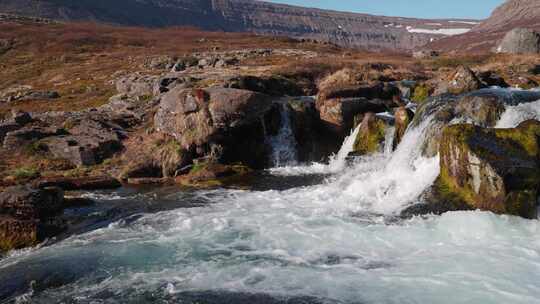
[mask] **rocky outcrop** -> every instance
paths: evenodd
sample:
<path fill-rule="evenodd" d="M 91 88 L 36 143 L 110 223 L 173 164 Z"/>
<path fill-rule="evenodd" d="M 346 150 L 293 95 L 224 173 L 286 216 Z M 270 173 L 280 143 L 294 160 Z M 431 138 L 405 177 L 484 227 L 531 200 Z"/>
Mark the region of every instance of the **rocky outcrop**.
<path fill-rule="evenodd" d="M 540 33 L 529 29 L 521 28 L 516 28 L 507 33 L 499 45 L 496 49 L 498 53 L 521 54 L 531 54 L 540 53 Z"/>
<path fill-rule="evenodd" d="M 0 193 L 0 251 L 4 251 L 8 250 L 36 245 L 45 239 L 59 232 L 64 228 L 62 222 L 55 217 L 63 209 L 63 192 L 57 188 L 34 189 L 24 186 L 19 186 L 6 189 L 4 192 Z"/>
<path fill-rule="evenodd" d="M 518 215 L 527 218 L 536 218 L 539 194 L 540 176 L 539 172 L 540 122 L 536 121 L 526 121 L 514 129 L 484 129 L 480 127 L 468 124 L 453 125 L 444 130 L 440 146 L 441 176 L 442 183 L 450 193 L 454 193 L 472 207 L 504 214 Z"/>
<path fill-rule="evenodd" d="M 265 114 L 271 109 L 272 104 L 270 99 L 265 95 L 245 90 L 221 88 L 199 89 L 179 89 L 175 88 L 162 96 L 161 102 L 155 118 L 155 126 L 156 130 L 171 136 L 177 140 L 181 148 L 192 153 L 197 157 L 209 155 L 214 159 L 227 163 L 238 161 L 247 163 L 255 167 L 262 167 L 264 157 L 253 158 L 253 155 L 266 155 L 264 127 L 263 123 Z"/>
<path fill-rule="evenodd" d="M 464 66 L 460 66 L 454 71 L 449 74 L 446 78 L 442 79 L 435 90 L 434 95 L 439 95 L 447 93 L 454 94 L 461 94 L 477 90 L 483 87 L 483 85 L 474 72 L 469 68 Z"/>
<path fill-rule="evenodd" d="M 189 26 L 212 31 L 247 32 L 277 36 L 287 36 L 336 43 L 341 45 L 377 49 L 413 49 L 445 35 L 435 33 L 441 29 L 455 29 L 466 30 L 473 27 L 468 23 L 456 23 L 451 20 L 432 20 L 379 16 L 363 14 L 340 12 L 292 6 L 253 0 L 210 0 L 204 1 L 182 0 L 169 1 L 147 0 L 143 1 L 133 0 L 121 0 L 99 3 L 88 1 L 75 3 L 69 0 L 46 1 L 34 0 L 5 0 L 0 3 L 0 12 L 65 20 L 86 21 L 99 21 L 107 23 L 153 27 L 182 26 Z"/>
<path fill-rule="evenodd" d="M 413 125 L 418 125 L 431 117 L 432 125 L 427 131 L 423 146 L 423 154 L 430 157 L 435 156 L 438 152 L 439 143 L 441 138 L 443 128 L 453 122 L 469 122 L 484 127 L 494 127 L 506 107 L 523 103 L 532 102 L 540 99 L 540 92 L 528 91 L 501 92 L 496 89 L 483 89 L 459 96 L 451 95 L 436 96 L 431 98 L 419 107 L 413 120 Z"/>

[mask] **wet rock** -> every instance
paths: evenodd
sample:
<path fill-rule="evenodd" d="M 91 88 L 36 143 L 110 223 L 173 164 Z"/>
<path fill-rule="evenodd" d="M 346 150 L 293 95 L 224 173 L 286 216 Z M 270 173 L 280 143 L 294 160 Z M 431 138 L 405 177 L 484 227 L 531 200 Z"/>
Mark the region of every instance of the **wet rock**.
<path fill-rule="evenodd" d="M 416 126 L 427 120 L 431 120 L 431 126 L 427 129 L 422 149 L 424 156 L 431 157 L 435 156 L 438 152 L 439 143 L 441 138 L 443 128 L 453 122 L 467 122 L 486 127 L 494 127 L 501 115 L 508 106 L 514 106 L 521 103 L 533 102 L 540 99 L 540 92 L 528 91 L 502 91 L 498 89 L 484 89 L 473 92 L 460 96 L 448 95 L 436 96 L 429 99 L 417 109 L 413 122 Z"/>
<path fill-rule="evenodd" d="M 131 185 L 160 185 L 167 184 L 175 182 L 169 178 L 129 178 L 128 180 L 127 178 L 127 183 Z"/>
<path fill-rule="evenodd" d="M 439 95 L 447 93 L 459 95 L 465 93 L 477 90 L 485 87 L 475 74 L 470 68 L 464 66 L 460 66 L 446 78 L 440 81 L 436 89 L 435 90 L 434 95 Z"/>
<path fill-rule="evenodd" d="M 37 181 L 34 184 L 35 187 L 40 189 L 53 187 L 62 189 L 66 191 L 83 190 L 89 191 L 93 190 L 114 189 L 121 187 L 121 183 L 116 179 L 112 177 L 108 176 L 92 176 L 90 177 L 56 177 L 44 178 Z"/>
<path fill-rule="evenodd" d="M 35 245 L 47 238 L 61 231 L 64 227 L 63 222 L 56 217 L 61 211 L 63 207 L 63 192 L 57 188 L 34 189 L 26 186 L 9 187 L 0 194 L 0 250 L 4 251 L 19 248 L 31 246 Z"/>
<path fill-rule="evenodd" d="M 495 50 L 499 53 L 522 54 L 533 53 L 540 53 L 540 34 L 536 31 L 530 29 L 520 28 L 515 28 L 507 33 L 499 45 Z"/>
<path fill-rule="evenodd" d="M 365 98 L 336 98 L 323 100 L 317 99 L 316 105 L 322 121 L 326 126 L 328 128 L 343 137 L 353 128 L 354 121 L 354 117 L 360 114 L 371 112 L 385 112 L 388 108 L 388 101 L 378 100 L 380 99 L 369 100 Z"/>
<path fill-rule="evenodd" d="M 478 73 L 478 77 L 483 84 L 488 87 L 495 86 L 503 88 L 505 88 L 509 87 L 509 84 L 499 75 L 495 72 L 491 71 L 486 71 Z"/>
<path fill-rule="evenodd" d="M 409 125 L 412 121 L 414 117 L 414 113 L 410 110 L 403 106 L 401 106 L 396 110 L 394 114 L 395 122 L 395 130 L 393 144 L 393 149 L 394 151 L 402 140 Z"/>
<path fill-rule="evenodd" d="M 304 163 L 324 161 L 329 156 L 336 152 L 342 144 L 342 140 L 323 126 L 319 113 L 316 108 L 315 101 L 313 98 L 296 98 L 288 101 L 291 117 L 291 126 L 297 145 L 297 153 L 298 161 Z"/>
<path fill-rule="evenodd" d="M 540 183 L 539 148 L 540 122 L 532 120 L 524 122 L 514 129 L 486 129 L 468 124 L 460 124 L 447 127 L 444 131 L 440 146 L 441 164 L 441 172 L 440 179 L 446 190 L 457 195 L 471 207 L 503 214 L 517 215 L 527 218 L 536 218 L 537 203 L 539 198 L 538 187 Z"/>
<path fill-rule="evenodd" d="M 200 163 L 195 165 L 187 175 L 178 177 L 176 181 L 182 185 L 196 187 L 209 187 L 220 186 L 229 179 L 241 176 L 251 172 L 251 169 L 242 165 L 226 165 L 214 163 Z"/>
<path fill-rule="evenodd" d="M 249 164 L 261 166 L 261 160 L 266 152 L 264 128 L 264 116 L 272 107 L 271 100 L 265 95 L 250 91 L 226 88 L 192 89 L 179 89 L 175 88 L 162 96 L 161 102 L 155 117 L 155 127 L 158 131 L 176 138 L 183 150 L 192 151 L 199 156 L 209 155 L 215 146 L 214 151 L 220 151 L 215 157 L 225 162 L 245 161 Z"/>
<path fill-rule="evenodd" d="M 384 146 L 386 130 L 387 126 L 385 122 L 381 119 L 377 117 L 374 113 L 369 112 L 364 115 L 362 123 L 360 125 L 360 129 L 356 139 L 354 143 L 353 150 L 354 155 L 365 155 L 381 151 Z"/>

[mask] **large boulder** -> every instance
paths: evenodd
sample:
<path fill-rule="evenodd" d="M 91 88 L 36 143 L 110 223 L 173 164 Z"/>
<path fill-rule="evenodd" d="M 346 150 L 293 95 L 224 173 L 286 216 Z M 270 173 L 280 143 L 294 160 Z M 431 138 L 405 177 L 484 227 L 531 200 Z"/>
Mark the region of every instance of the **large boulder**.
<path fill-rule="evenodd" d="M 155 129 L 175 138 L 183 149 L 191 152 L 197 157 L 212 154 L 219 161 L 227 162 L 242 161 L 256 167 L 262 167 L 267 149 L 265 143 L 264 117 L 272 107 L 271 99 L 265 95 L 250 91 L 228 88 L 188 89 L 173 88 L 172 90 L 164 94 L 155 117 Z"/>
<path fill-rule="evenodd" d="M 10 187 L 0 194 L 0 251 L 3 251 L 35 245 L 47 238 L 61 231 L 64 227 L 63 223 L 56 217 L 61 211 L 63 207 L 63 192 L 57 188 L 34 189 L 26 186 Z"/>
<path fill-rule="evenodd" d="M 417 109 L 412 123 L 417 126 L 428 120 L 432 123 L 426 131 L 422 149 L 423 155 L 429 157 L 435 156 L 438 152 L 439 145 L 444 127 L 452 123 L 472 123 L 479 126 L 486 127 L 494 127 L 508 106 L 514 106 L 521 103 L 533 102 L 540 99 L 540 92 L 528 91 L 502 91 L 495 89 L 484 89 L 459 96 L 451 95 L 436 96 L 429 99 Z"/>
<path fill-rule="evenodd" d="M 530 29 L 520 28 L 516 28 L 507 33 L 499 45 L 496 50 L 499 53 L 521 54 L 536 53 L 540 53 L 540 33 Z"/>
<path fill-rule="evenodd" d="M 461 66 L 441 80 L 435 90 L 434 95 L 439 95 L 448 93 L 457 95 L 477 90 L 484 87 L 484 85 L 470 68 L 463 66 Z"/>
<path fill-rule="evenodd" d="M 540 122 L 533 120 L 524 122 L 514 129 L 487 129 L 469 124 L 460 124 L 447 127 L 444 131 L 440 146 L 441 181 L 446 190 L 457 195 L 471 207 L 503 214 L 517 215 L 527 218 L 536 218 L 539 194 L 540 176 L 539 150 Z"/>

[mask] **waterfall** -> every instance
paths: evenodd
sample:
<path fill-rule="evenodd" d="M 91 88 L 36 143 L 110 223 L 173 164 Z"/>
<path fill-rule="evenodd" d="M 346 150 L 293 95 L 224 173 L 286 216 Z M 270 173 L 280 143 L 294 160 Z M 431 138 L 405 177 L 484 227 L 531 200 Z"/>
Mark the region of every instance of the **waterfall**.
<path fill-rule="evenodd" d="M 330 159 L 328 167 L 329 167 L 331 171 L 337 171 L 343 169 L 346 165 L 346 159 L 348 155 L 352 152 L 354 148 L 354 144 L 358 135 L 360 131 L 361 123 L 356 128 L 352 130 L 350 135 L 346 137 L 340 149 L 337 154 L 333 155 Z"/>
<path fill-rule="evenodd" d="M 267 141 L 270 146 L 272 151 L 271 156 L 271 162 L 273 167 L 283 167 L 297 164 L 297 159 L 296 140 L 291 125 L 290 110 L 286 103 L 282 103 L 280 109 L 281 124 L 278 133 L 274 136 L 268 136 Z"/>
<path fill-rule="evenodd" d="M 508 106 L 496 125 L 496 128 L 513 128 L 518 126 L 522 122 L 531 119 L 540 120 L 540 100 L 535 102 L 519 104 L 515 106 Z"/>

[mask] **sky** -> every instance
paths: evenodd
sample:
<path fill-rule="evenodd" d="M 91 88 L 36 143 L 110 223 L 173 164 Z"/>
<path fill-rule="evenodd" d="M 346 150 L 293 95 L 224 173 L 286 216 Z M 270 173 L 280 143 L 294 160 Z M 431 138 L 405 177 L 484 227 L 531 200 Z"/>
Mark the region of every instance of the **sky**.
<path fill-rule="evenodd" d="M 282 3 L 310 7 L 316 7 L 320 8 L 380 15 L 424 18 L 461 18 L 484 19 L 488 17 L 495 7 L 503 3 L 505 0 L 265 0 L 271 2 Z"/>

